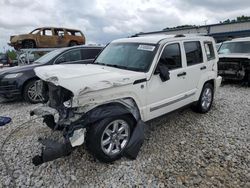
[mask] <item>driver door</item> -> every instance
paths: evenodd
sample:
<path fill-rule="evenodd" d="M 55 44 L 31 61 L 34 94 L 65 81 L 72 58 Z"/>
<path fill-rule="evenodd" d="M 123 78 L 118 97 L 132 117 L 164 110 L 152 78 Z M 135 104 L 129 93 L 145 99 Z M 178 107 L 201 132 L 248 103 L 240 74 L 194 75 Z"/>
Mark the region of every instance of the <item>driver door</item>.
<path fill-rule="evenodd" d="M 189 103 L 188 98 L 187 88 L 186 71 L 186 65 L 183 60 L 184 59 L 183 48 L 180 43 L 170 43 L 164 47 L 159 60 L 158 64 L 160 64 L 168 67 L 170 75 L 169 76 L 170 79 L 166 81 L 162 81 L 159 74 L 154 73 L 151 78 L 148 82 L 148 87 L 147 105 L 148 103 L 147 109 L 149 120 L 179 108 Z"/>

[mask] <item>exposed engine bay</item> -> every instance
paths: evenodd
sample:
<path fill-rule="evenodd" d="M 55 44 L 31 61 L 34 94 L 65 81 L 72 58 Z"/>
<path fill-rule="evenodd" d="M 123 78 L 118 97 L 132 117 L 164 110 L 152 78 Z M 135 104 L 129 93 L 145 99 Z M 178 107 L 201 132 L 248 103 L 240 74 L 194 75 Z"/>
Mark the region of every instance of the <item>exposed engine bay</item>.
<path fill-rule="evenodd" d="M 220 59 L 218 63 L 218 71 L 219 75 L 223 77 L 223 79 L 230 80 L 244 80 L 248 81 L 248 77 L 250 73 L 250 60 L 247 58 L 223 58 L 225 57 L 221 58 Z"/>

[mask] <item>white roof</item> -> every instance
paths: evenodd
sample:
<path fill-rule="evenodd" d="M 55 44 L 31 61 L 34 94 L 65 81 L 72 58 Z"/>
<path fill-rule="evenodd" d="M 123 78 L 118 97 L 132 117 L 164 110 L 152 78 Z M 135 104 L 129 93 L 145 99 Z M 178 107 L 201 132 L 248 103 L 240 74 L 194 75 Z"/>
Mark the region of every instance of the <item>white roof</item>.
<path fill-rule="evenodd" d="M 173 35 L 157 34 L 159 35 L 154 34 L 152 35 L 148 35 L 137 37 L 126 38 L 118 39 L 111 42 L 114 43 L 112 42 L 117 43 L 127 42 L 136 43 L 147 43 L 156 44 L 163 40 L 166 41 L 180 41 L 189 39 L 193 40 L 206 39 L 211 39 L 211 37 L 196 35 L 186 35 L 185 33 L 185 37 L 174 37 L 177 35 Z"/>

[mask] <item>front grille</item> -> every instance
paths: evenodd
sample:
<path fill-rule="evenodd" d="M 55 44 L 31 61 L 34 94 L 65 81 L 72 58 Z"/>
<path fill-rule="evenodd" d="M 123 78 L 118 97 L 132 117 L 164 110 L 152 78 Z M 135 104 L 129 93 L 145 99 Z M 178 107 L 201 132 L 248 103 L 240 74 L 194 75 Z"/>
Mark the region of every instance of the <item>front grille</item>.
<path fill-rule="evenodd" d="M 233 70 L 237 71 L 241 69 L 241 63 L 237 62 L 219 62 L 218 65 L 218 69 L 221 70 Z"/>
<path fill-rule="evenodd" d="M 0 91 L 9 91 L 17 89 L 16 88 L 16 86 L 14 85 L 9 85 L 5 86 L 0 86 Z"/>

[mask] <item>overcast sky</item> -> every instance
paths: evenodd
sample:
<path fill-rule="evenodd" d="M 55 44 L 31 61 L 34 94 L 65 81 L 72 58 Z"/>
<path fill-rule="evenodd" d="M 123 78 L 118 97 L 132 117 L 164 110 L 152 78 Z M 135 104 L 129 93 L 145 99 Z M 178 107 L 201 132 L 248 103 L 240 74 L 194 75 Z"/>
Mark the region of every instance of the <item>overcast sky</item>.
<path fill-rule="evenodd" d="M 129 36 L 139 32 L 143 32 L 161 30 L 167 27 L 171 27 L 186 24 L 203 25 L 207 19 L 207 24 L 217 23 L 228 18 L 232 19 L 241 15 L 250 15 L 250 0 L 238 0 L 240 1 L 231 0 L 153 0 L 74 0 L 0 0 L 0 51 L 2 51 L 4 46 L 7 47 L 10 35 L 25 33 L 29 32 L 37 27 L 48 26 L 55 26 L 75 28 L 82 30 L 86 37 L 88 43 L 100 43 L 104 44 L 118 38 Z"/>

